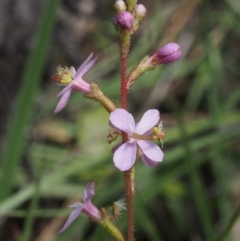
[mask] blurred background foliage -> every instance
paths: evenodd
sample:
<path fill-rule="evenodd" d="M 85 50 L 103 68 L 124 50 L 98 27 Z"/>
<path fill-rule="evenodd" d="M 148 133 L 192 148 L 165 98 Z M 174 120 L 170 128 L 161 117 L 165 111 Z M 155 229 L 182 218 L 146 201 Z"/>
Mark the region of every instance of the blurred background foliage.
<path fill-rule="evenodd" d="M 113 14 L 112 6 L 115 1 L 91 0 L 23 0 L 0 0 L 0 97 L 0 138 L 1 142 L 0 185 L 0 240 L 8 241 L 17 240 L 25 241 L 32 240 L 42 241 L 55 240 L 108 240 L 112 239 L 101 228 L 90 222 L 86 216 L 81 215 L 66 232 L 60 235 L 56 234 L 71 211 L 66 207 L 71 203 L 79 201 L 86 183 L 92 181 L 96 181 L 96 195 L 93 200 L 98 207 L 109 206 L 112 202 L 124 197 L 122 175 L 113 167 L 111 148 L 105 140 L 109 130 L 108 115 L 98 104 L 85 99 L 78 93 L 73 93 L 67 106 L 62 112 L 54 116 L 52 113 L 58 101 L 56 95 L 61 88 L 50 80 L 58 65 L 78 67 L 91 52 L 98 56 L 98 62 L 85 78 L 96 81 L 108 96 L 119 104 L 119 55 L 115 31 L 111 21 Z M 240 116 L 239 112 L 240 100 L 240 37 L 240 2 L 236 0 L 169 0 L 141 1 L 147 7 L 148 13 L 138 32 L 134 34 L 129 59 L 129 71 L 144 55 L 153 53 L 166 42 L 178 42 L 184 54 L 179 62 L 165 66 L 160 66 L 155 70 L 142 76 L 132 88 L 129 95 L 129 108 L 138 120 L 147 108 L 156 108 L 160 110 L 167 137 L 162 148 L 165 154 L 164 161 L 154 169 L 149 169 L 141 162 L 137 162 L 136 199 L 136 240 L 173 241 L 229 240 L 240 241 L 240 164 L 239 160 L 240 148 Z M 126 212 L 118 222 L 122 230 L 126 230 Z"/>

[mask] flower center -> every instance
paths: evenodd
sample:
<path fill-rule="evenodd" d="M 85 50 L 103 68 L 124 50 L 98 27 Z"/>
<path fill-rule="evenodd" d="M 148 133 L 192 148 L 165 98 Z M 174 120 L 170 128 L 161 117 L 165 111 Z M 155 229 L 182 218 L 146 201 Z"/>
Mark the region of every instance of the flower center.
<path fill-rule="evenodd" d="M 129 137 L 134 139 L 137 140 L 152 140 L 150 137 L 152 136 L 148 135 L 141 135 L 136 133 L 132 133 L 128 135 L 130 136 Z"/>
<path fill-rule="evenodd" d="M 160 124 L 156 127 L 153 127 L 152 129 L 152 133 L 148 135 L 142 135 L 137 133 L 133 133 L 129 134 L 130 141 L 134 141 L 130 139 L 139 140 L 157 140 L 162 142 L 165 136 L 163 127 L 162 123 L 158 123 Z"/>
<path fill-rule="evenodd" d="M 52 78 L 55 82 L 66 85 L 72 82 L 73 77 L 72 74 L 71 70 L 69 68 L 65 67 L 58 66 L 57 68 L 57 72 L 56 74 L 52 76 Z"/>

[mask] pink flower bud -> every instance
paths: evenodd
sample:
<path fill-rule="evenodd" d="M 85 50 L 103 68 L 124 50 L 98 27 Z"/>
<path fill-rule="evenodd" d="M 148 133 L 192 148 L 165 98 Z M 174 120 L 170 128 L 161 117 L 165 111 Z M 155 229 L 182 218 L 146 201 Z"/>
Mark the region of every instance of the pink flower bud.
<path fill-rule="evenodd" d="M 152 57 L 151 62 L 153 65 L 162 64 L 166 64 L 171 63 L 177 61 L 180 57 L 182 53 L 178 44 L 174 43 L 168 43 L 159 49 Z"/>
<path fill-rule="evenodd" d="M 117 13 L 119 13 L 126 10 L 126 5 L 124 1 L 122 0 L 117 0 L 114 5 L 114 9 L 115 9 Z"/>
<path fill-rule="evenodd" d="M 114 16 L 113 21 L 115 24 L 116 25 L 123 27 L 121 28 L 125 28 L 130 31 L 133 26 L 134 22 L 134 18 L 132 14 L 130 12 L 126 11 L 122 11 L 122 12 Z"/>
<path fill-rule="evenodd" d="M 142 20 L 146 15 L 147 11 L 144 5 L 140 4 L 138 4 L 136 8 L 136 18 L 140 18 Z"/>

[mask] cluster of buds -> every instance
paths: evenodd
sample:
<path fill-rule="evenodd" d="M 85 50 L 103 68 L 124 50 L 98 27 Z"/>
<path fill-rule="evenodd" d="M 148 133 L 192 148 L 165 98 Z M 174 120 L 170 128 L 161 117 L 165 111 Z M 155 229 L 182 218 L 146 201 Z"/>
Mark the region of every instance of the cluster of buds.
<path fill-rule="evenodd" d="M 147 11 L 144 5 L 140 4 L 136 5 L 136 7 L 131 11 L 128 10 L 126 5 L 124 1 L 122 0 L 117 0 L 114 5 L 114 8 L 117 13 L 113 18 L 113 21 L 116 27 L 121 29 L 125 29 L 131 32 L 132 33 L 137 30 L 138 27 L 140 22 L 143 20 L 146 15 Z"/>

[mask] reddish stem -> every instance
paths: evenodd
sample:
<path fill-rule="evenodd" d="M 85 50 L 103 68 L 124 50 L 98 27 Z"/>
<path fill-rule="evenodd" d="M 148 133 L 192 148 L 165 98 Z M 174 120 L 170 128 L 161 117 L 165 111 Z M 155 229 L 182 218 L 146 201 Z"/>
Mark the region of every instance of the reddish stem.
<path fill-rule="evenodd" d="M 131 169 L 125 172 L 124 171 L 125 189 L 126 196 L 128 215 L 128 233 L 127 240 L 130 241 L 134 241 L 134 182 L 132 179 L 133 170 L 133 166 Z M 123 109 L 127 109 L 127 96 L 128 92 L 126 74 L 127 60 L 127 56 L 122 55 L 121 58 L 121 105 Z M 127 134 L 123 132 L 122 135 L 122 141 L 123 143 L 127 141 L 128 139 Z"/>
<path fill-rule="evenodd" d="M 127 96 L 128 92 L 127 88 L 126 71 L 127 61 L 127 57 L 122 57 L 121 60 L 121 105 L 123 109 L 127 109 Z"/>
<path fill-rule="evenodd" d="M 131 169 L 125 172 L 124 173 L 125 187 L 125 191 L 127 204 L 128 222 L 128 231 L 127 240 L 130 241 L 134 241 L 134 185 L 132 181 L 132 175 L 134 166 Z"/>

